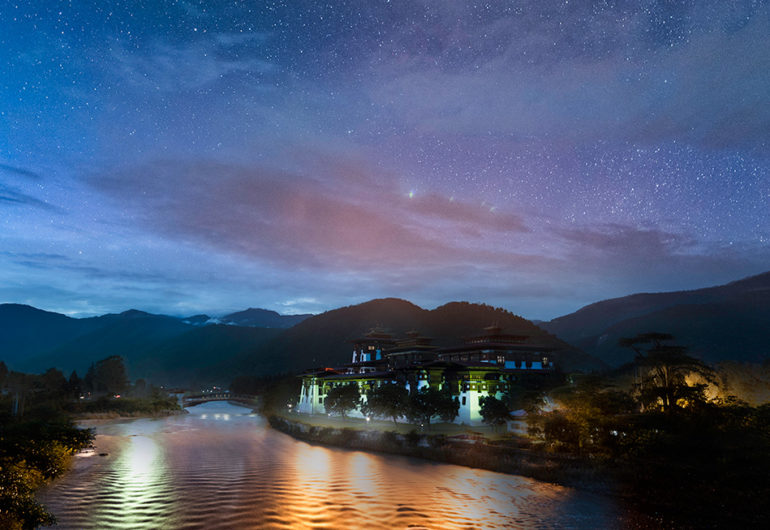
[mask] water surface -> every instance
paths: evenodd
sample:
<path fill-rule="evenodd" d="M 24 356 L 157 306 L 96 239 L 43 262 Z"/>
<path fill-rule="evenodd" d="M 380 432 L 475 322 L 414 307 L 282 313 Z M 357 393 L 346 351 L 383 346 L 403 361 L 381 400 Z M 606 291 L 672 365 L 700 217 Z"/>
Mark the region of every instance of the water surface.
<path fill-rule="evenodd" d="M 84 529 L 235 528 L 443 528 L 612 528 L 621 526 L 621 512 L 611 500 L 601 496 L 515 476 L 397 456 L 372 454 L 310 445 L 268 428 L 265 419 L 231 403 L 213 402 L 189 408 L 190 414 L 159 419 L 117 420 L 97 425 L 96 451 L 109 454 L 77 457 L 72 471 L 39 494 L 40 500 L 56 515 L 60 528 Z"/>

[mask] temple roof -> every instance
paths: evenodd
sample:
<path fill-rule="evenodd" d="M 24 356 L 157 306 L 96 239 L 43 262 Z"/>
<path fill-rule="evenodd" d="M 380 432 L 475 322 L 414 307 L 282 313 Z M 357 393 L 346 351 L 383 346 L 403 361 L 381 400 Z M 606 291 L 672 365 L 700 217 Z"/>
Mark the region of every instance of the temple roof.
<path fill-rule="evenodd" d="M 556 349 L 552 346 L 533 344 L 494 342 L 469 344 L 441 349 L 435 352 L 439 355 L 451 353 L 470 352 L 484 350 L 488 350 L 520 352 L 550 352 Z"/>

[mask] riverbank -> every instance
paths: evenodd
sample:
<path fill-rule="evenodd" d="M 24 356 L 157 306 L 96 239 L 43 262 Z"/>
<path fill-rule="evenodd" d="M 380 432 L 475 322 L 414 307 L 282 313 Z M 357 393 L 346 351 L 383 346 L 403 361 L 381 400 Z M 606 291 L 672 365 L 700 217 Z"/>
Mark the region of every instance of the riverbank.
<path fill-rule="evenodd" d="M 635 527 L 625 524 L 625 510 L 610 498 L 511 475 L 505 475 L 472 468 L 308 444 L 270 428 L 264 417 L 224 402 L 213 402 L 190 408 L 188 415 L 151 420 L 105 422 L 96 429 L 95 450 L 91 457 L 77 458 L 71 471 L 40 492 L 39 499 L 55 514 L 62 528 L 100 528 L 129 527 L 135 530 L 184 527 L 235 528 L 292 527 L 365 528 L 375 530 L 414 527 L 439 529 L 473 526 L 479 528 L 610 528 Z"/>
<path fill-rule="evenodd" d="M 90 445 L 93 439 L 93 432 L 88 429 L 79 429 L 68 416 L 37 410 L 22 418 L 11 416 L 0 416 L 0 528 L 16 529 L 31 528 L 54 523 L 55 519 L 34 497 L 37 491 L 65 473 L 72 465 L 74 454 Z"/>
<path fill-rule="evenodd" d="M 366 425 L 334 426 L 316 425 L 293 417 L 271 414 L 267 418 L 271 427 L 300 440 L 312 443 L 343 448 L 406 456 L 532 478 L 538 480 L 604 494 L 620 495 L 618 485 L 603 466 L 573 456 L 548 453 L 534 449 L 524 439 L 505 437 L 487 437 L 469 434 L 448 435 L 443 433 L 417 432 L 413 430 L 405 433 L 379 429 L 367 429 Z M 398 429 L 402 431 L 407 427 L 399 424 Z"/>
<path fill-rule="evenodd" d="M 73 420 L 77 422 L 87 421 L 102 420 L 128 419 L 151 418 L 161 418 L 176 415 L 187 414 L 187 411 L 183 409 L 167 409 L 163 410 L 149 412 L 135 411 L 131 412 L 127 411 L 115 411 L 93 412 L 76 413 L 72 415 Z"/>

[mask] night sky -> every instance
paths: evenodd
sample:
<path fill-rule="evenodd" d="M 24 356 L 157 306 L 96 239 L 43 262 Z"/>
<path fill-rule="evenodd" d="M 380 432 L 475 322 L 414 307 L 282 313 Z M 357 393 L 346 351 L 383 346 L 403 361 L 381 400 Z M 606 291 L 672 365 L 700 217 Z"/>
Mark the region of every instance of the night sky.
<path fill-rule="evenodd" d="M 770 269 L 770 2 L 552 1 L 468 3 L 443 1 L 257 2 L 88 1 L 58 2 L 47 0 L 0 4 L 0 302 L 18 302 L 78 316 L 137 309 L 177 315 L 219 314 L 252 306 L 288 313 L 317 312 L 384 296 L 402 297 L 429 309 L 455 299 L 489 303 L 529 318 L 550 319 L 601 299 L 643 291 L 689 289 L 723 283 Z"/>

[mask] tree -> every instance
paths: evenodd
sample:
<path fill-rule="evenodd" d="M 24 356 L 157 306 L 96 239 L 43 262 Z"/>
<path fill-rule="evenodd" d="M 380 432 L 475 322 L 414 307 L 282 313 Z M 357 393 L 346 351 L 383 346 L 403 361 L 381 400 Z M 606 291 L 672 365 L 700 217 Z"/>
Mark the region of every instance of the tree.
<path fill-rule="evenodd" d="M 4 387 L 5 380 L 9 373 L 9 371 L 6 365 L 3 361 L 0 361 L 0 388 Z"/>
<path fill-rule="evenodd" d="M 67 394 L 67 381 L 63 374 L 59 369 L 51 368 L 44 373 L 36 378 L 35 387 L 45 395 L 49 397 L 60 397 Z"/>
<path fill-rule="evenodd" d="M 423 387 L 417 392 L 411 395 L 409 402 L 408 414 L 412 420 L 418 421 L 422 424 L 430 425 L 432 417 L 438 415 L 442 421 L 451 422 L 457 415 L 459 408 L 459 402 L 457 398 L 452 396 L 448 391 L 441 391 L 431 387 Z"/>
<path fill-rule="evenodd" d="M 83 390 L 86 392 L 91 393 L 95 392 L 94 384 L 96 367 L 95 369 L 95 363 L 91 363 L 83 379 Z"/>
<path fill-rule="evenodd" d="M 73 370 L 69 377 L 67 385 L 68 392 L 72 398 L 77 399 L 84 390 L 83 386 L 83 382 L 80 378 L 75 370 Z"/>
<path fill-rule="evenodd" d="M 388 417 L 392 418 L 395 424 L 397 424 L 397 418 L 402 415 L 406 414 L 409 402 L 409 394 L 405 387 L 397 384 L 383 384 L 373 390 L 367 397 L 367 401 L 365 407 L 366 412 L 374 415 Z"/>
<path fill-rule="evenodd" d="M 84 379 L 85 387 L 95 393 L 117 394 L 122 393 L 128 388 L 129 382 L 122 357 L 118 356 L 110 356 L 91 365 Z"/>
<path fill-rule="evenodd" d="M 480 412 L 484 423 L 495 426 L 504 425 L 510 418 L 510 412 L 506 404 L 501 400 L 497 399 L 493 396 L 480 397 Z"/>
<path fill-rule="evenodd" d="M 612 456 L 618 451 L 618 438 L 626 429 L 626 417 L 634 411 L 634 402 L 628 394 L 613 387 L 608 380 L 596 375 L 586 375 L 580 377 L 576 377 L 573 384 L 553 390 L 551 395 L 558 408 L 554 411 L 536 415 L 528 415 L 528 421 L 534 433 L 542 433 L 547 443 L 554 448 L 583 454 L 584 453 Z"/>
<path fill-rule="evenodd" d="M 11 371 L 6 378 L 5 386 L 12 398 L 11 410 L 13 415 L 20 417 L 24 416 L 27 394 L 31 393 L 33 386 L 34 377 L 32 375 L 19 372 Z"/>
<path fill-rule="evenodd" d="M 142 398 L 148 396 L 150 392 L 150 390 L 145 379 L 139 377 L 134 383 L 131 393 L 133 397 L 138 397 Z"/>
<path fill-rule="evenodd" d="M 546 392 L 561 385 L 565 384 L 564 376 L 560 371 L 546 376 L 543 374 L 518 374 L 513 378 L 508 381 L 507 388 L 501 399 L 508 406 L 509 410 L 517 410 L 522 409 L 528 412 L 535 412 L 542 403 Z"/>
<path fill-rule="evenodd" d="M 668 412 L 705 402 L 705 391 L 707 384 L 715 382 L 714 370 L 703 362 L 687 354 L 684 346 L 665 344 L 673 339 L 673 335 L 662 333 L 644 333 L 631 338 L 620 338 L 619 344 L 634 350 L 637 354 L 634 362 L 636 369 L 636 396 L 643 410 L 660 408 L 663 412 Z M 687 378 L 696 375 L 707 383 L 690 383 Z"/>
<path fill-rule="evenodd" d="M 344 419 L 346 415 L 347 411 L 357 408 L 360 402 L 360 394 L 358 386 L 355 382 L 343 385 L 334 387 L 328 393 L 325 399 L 325 407 L 328 412 L 337 413 L 341 415 Z"/>
<path fill-rule="evenodd" d="M 456 418 L 459 411 L 459 399 L 451 394 L 450 386 L 446 386 L 439 391 L 435 399 L 436 413 L 443 422 L 451 422 Z"/>

